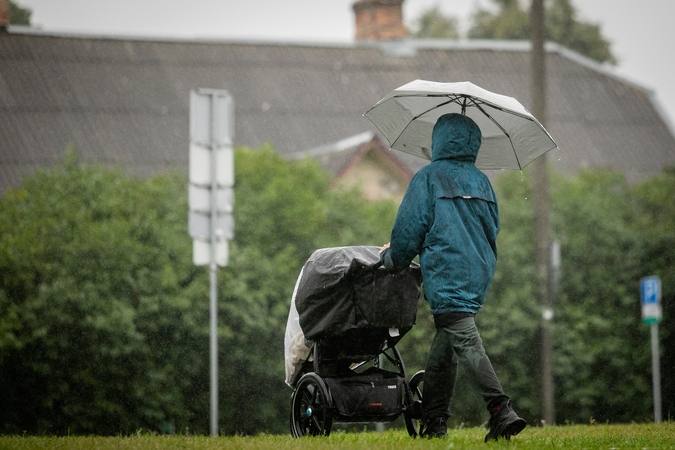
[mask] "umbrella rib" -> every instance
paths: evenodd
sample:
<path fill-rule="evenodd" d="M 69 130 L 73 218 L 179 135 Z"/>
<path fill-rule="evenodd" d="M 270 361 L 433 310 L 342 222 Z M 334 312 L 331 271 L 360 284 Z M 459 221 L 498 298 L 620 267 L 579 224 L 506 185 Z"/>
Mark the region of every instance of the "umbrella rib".
<path fill-rule="evenodd" d="M 504 109 L 503 107 L 489 101 L 484 100 L 480 98 L 465 94 L 451 94 L 454 95 L 453 100 L 457 100 L 460 98 L 467 97 L 475 105 L 487 105 L 497 110 L 528 120 L 537 122 L 537 119 L 531 116 L 509 109 Z M 386 100 L 391 100 L 396 98 L 415 97 L 420 97 L 420 94 L 397 94 Z M 425 97 L 445 97 L 450 98 L 450 94 L 426 94 Z M 375 105 L 370 109 L 372 110 L 379 105 Z"/>
<path fill-rule="evenodd" d="M 522 170 L 522 167 L 519 158 L 512 141 L 511 137 L 507 131 L 483 108 L 478 104 L 476 102 L 476 107 L 487 117 L 503 132 L 508 139 L 511 146 L 519 168 Z"/>
<path fill-rule="evenodd" d="M 438 108 L 457 101 L 459 97 L 455 96 L 455 97 L 443 103 L 435 105 L 432 107 L 412 118 L 401 131 L 396 138 L 391 144 L 390 147 L 393 148 L 395 144 L 396 144 L 398 140 L 404 133 L 410 124 L 420 117 L 429 112 Z"/>
<path fill-rule="evenodd" d="M 450 103 L 456 103 L 456 101 L 461 97 L 457 96 L 456 96 L 445 102 L 435 105 L 432 107 L 412 118 L 410 121 L 411 122 L 415 120 L 433 110 L 437 109 L 446 105 Z"/>

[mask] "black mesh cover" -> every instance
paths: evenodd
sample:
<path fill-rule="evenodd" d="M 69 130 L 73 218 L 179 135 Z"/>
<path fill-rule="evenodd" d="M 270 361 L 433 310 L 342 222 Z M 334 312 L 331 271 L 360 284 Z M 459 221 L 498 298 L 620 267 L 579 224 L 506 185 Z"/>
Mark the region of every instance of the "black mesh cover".
<path fill-rule="evenodd" d="M 301 327 L 307 340 L 338 335 L 354 328 L 388 328 L 409 329 L 415 323 L 417 303 L 420 296 L 421 274 L 418 265 L 414 263 L 409 267 L 398 273 L 392 273 L 379 266 L 379 247 L 371 246 L 356 246 L 350 247 L 329 248 L 316 250 L 304 265 L 295 300 Z"/>

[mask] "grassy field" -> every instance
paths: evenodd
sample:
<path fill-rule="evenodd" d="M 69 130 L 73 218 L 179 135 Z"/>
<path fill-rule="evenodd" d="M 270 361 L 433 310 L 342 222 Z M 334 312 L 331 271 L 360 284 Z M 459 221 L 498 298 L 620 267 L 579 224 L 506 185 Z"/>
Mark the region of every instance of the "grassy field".
<path fill-rule="evenodd" d="M 0 437 L 0 449 L 30 450 L 35 449 L 98 449 L 102 450 L 113 449 L 172 449 L 199 450 L 222 449 L 244 450 L 261 449 L 295 450 L 302 448 L 334 450 L 351 449 L 479 449 L 502 447 L 512 449 L 556 449 L 560 448 L 585 449 L 675 449 L 675 422 L 667 422 L 659 424 L 557 426 L 540 428 L 529 427 L 509 442 L 503 440 L 495 443 L 483 444 L 485 430 L 481 428 L 468 428 L 450 431 L 447 438 L 434 440 L 412 439 L 403 431 L 370 432 L 356 433 L 337 432 L 326 438 L 304 438 L 300 440 L 285 436 L 264 435 L 253 437 L 223 437 L 213 438 L 198 436 L 155 436 L 142 434 L 126 437 L 24 437 L 14 436 Z"/>

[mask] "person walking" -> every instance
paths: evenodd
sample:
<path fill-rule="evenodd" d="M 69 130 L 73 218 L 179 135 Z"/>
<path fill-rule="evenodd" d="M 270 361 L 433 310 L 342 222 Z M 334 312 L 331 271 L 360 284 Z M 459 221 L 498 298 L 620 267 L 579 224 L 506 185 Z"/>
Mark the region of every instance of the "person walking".
<path fill-rule="evenodd" d="M 380 259 L 387 269 L 395 271 L 407 268 L 415 256 L 419 255 L 425 297 L 430 306 L 436 330 L 426 363 L 422 401 L 423 416 L 420 434 L 428 438 L 446 436 L 450 404 L 456 381 L 458 364 L 462 365 L 473 388 L 485 400 L 490 416 L 485 442 L 514 436 L 525 428 L 526 422 L 516 414 L 496 375 L 483 346 L 474 318 L 483 305 L 496 267 L 497 255 L 496 239 L 499 229 L 499 215 L 496 197 L 488 178 L 474 165 L 482 140 L 481 130 L 473 120 L 462 114 L 450 113 L 440 117 L 433 128 L 431 163 L 418 171 L 412 179 L 399 208 L 390 239 L 380 250 Z"/>

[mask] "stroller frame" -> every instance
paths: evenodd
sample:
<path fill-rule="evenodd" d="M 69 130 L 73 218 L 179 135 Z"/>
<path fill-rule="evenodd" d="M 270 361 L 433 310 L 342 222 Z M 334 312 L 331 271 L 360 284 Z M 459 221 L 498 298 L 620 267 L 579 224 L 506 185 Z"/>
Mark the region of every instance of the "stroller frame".
<path fill-rule="evenodd" d="M 333 423 L 358 423 L 391 422 L 403 414 L 407 431 L 412 438 L 418 436 L 420 431 L 422 388 L 424 371 L 419 371 L 408 380 L 404 363 L 396 344 L 409 329 L 401 330 L 401 334 L 391 333 L 389 329 L 377 328 L 363 328 L 350 330 L 340 335 L 318 339 L 311 344 L 309 353 L 292 380 L 290 427 L 293 437 L 314 436 L 329 436 Z M 382 402 L 366 403 L 365 411 L 363 405 L 346 411 L 351 401 L 340 396 L 350 397 L 354 389 L 364 389 L 350 386 L 365 373 L 373 373 L 388 380 L 388 389 L 393 389 L 396 381 L 402 388 L 399 393 L 402 397 L 395 408 L 383 409 Z M 393 371 L 382 370 L 384 360 L 393 366 Z"/>

